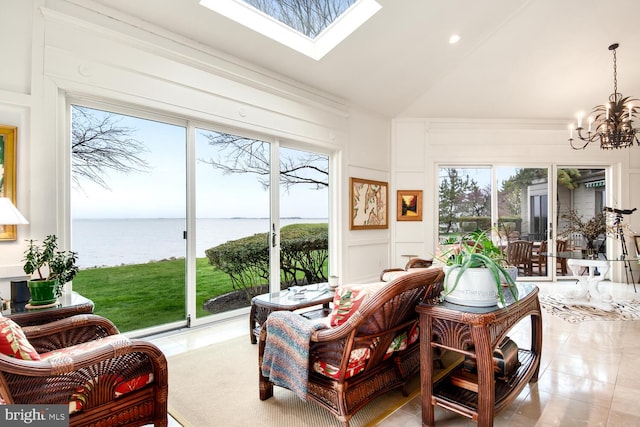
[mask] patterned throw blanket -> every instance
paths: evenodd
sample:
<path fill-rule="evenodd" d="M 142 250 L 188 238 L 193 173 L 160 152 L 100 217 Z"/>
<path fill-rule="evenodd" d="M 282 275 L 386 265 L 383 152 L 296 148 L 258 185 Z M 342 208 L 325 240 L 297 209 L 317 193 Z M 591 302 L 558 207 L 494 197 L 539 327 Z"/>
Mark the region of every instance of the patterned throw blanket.
<path fill-rule="evenodd" d="M 309 348 L 310 338 L 314 331 L 325 328 L 325 323 L 315 323 L 304 317 L 290 311 L 277 311 L 270 314 L 265 324 L 267 334 L 261 369 L 263 376 L 267 378 L 275 385 L 287 388 L 297 394 L 302 400 L 306 400 L 309 366 Z"/>

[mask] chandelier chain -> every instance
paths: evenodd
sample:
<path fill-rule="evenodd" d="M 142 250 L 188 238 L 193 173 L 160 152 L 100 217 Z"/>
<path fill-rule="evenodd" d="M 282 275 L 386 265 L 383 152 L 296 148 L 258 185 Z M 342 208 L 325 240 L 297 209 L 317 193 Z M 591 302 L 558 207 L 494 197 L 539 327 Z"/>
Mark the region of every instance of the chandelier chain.
<path fill-rule="evenodd" d="M 615 94 L 619 93 L 617 91 L 617 61 L 616 50 L 614 47 L 613 52 L 613 70 L 614 84 L 614 88 L 613 92 L 614 96 L 618 96 Z"/>

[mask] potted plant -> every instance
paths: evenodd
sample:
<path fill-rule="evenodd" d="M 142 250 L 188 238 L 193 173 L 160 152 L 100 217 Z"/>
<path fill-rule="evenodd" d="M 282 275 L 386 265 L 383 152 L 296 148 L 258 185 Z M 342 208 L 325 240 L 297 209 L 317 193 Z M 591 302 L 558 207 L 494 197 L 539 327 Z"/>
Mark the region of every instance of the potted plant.
<path fill-rule="evenodd" d="M 482 231 L 477 231 L 463 236 L 454 244 L 449 243 L 448 248 L 438 258 L 445 266 L 444 296 L 445 300 L 458 304 L 482 307 L 496 305 L 498 301 L 505 304 L 503 285 L 509 290 L 517 302 L 517 293 L 514 279 L 507 269 L 506 258 L 502 250 Z"/>
<path fill-rule="evenodd" d="M 576 210 L 570 210 L 567 212 L 562 214 L 561 218 L 566 221 L 566 225 L 560 233 L 559 235 L 563 237 L 568 237 L 574 233 L 578 233 L 582 235 L 586 242 L 586 251 L 588 256 L 596 256 L 599 248 L 596 247 L 596 242 L 601 235 L 605 235 L 607 232 L 607 228 L 606 217 L 604 213 L 598 213 L 593 217 L 585 221 L 578 213 Z"/>
<path fill-rule="evenodd" d="M 76 265 L 77 253 L 72 251 L 62 251 L 58 250 L 57 239 L 56 235 L 50 235 L 45 238 L 42 245 L 38 245 L 35 240 L 29 240 L 29 244 L 25 254 L 23 270 L 26 274 L 31 275 L 37 272 L 37 277 L 30 280 L 28 284 L 31 295 L 30 305 L 42 305 L 54 303 L 61 294 L 63 286 L 74 278 L 78 271 L 78 267 Z"/>

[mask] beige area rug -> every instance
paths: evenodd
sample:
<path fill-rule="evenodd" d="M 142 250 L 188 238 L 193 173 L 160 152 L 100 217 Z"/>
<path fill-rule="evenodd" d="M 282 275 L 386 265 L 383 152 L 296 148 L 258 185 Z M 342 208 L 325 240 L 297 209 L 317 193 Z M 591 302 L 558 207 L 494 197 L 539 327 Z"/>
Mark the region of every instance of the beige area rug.
<path fill-rule="evenodd" d="M 572 323 L 595 320 L 615 321 L 626 320 L 640 320 L 640 301 L 630 301 L 594 302 L 580 301 L 572 300 L 560 295 L 544 295 L 540 297 L 540 302 L 543 308 L 549 313 Z"/>
<path fill-rule="evenodd" d="M 335 417 L 315 403 L 303 401 L 291 392 L 280 387 L 274 387 L 274 396 L 264 402 L 259 399 L 257 350 L 259 346 L 250 344 L 248 337 L 244 336 L 213 345 L 168 358 L 169 380 L 169 413 L 185 427 L 257 427 L 261 426 L 294 427 L 342 426 Z M 403 397 L 399 389 L 385 394 L 369 404 L 353 416 L 350 423 L 352 427 L 373 426 L 420 393 L 419 374 L 410 383 L 410 397 Z"/>

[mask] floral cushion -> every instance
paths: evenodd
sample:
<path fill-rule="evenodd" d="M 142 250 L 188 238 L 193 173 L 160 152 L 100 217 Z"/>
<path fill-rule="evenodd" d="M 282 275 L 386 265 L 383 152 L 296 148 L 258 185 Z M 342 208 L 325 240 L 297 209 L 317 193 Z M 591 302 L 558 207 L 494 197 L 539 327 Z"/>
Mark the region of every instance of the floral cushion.
<path fill-rule="evenodd" d="M 40 359 L 45 361 L 59 359 L 65 357 L 72 357 L 109 344 L 124 341 L 129 339 L 121 335 L 116 334 L 90 341 L 71 346 L 58 349 L 48 352 L 40 354 Z"/>
<path fill-rule="evenodd" d="M 338 326 L 346 322 L 353 313 L 355 313 L 365 300 L 388 284 L 384 282 L 375 282 L 377 283 L 342 285 L 336 289 L 333 302 L 333 308 L 329 317 L 331 326 Z"/>
<path fill-rule="evenodd" d="M 419 340 L 419 331 L 418 322 L 416 322 L 407 330 L 405 330 L 397 334 L 394 339 L 389 346 L 386 352 L 384 357 L 385 359 L 391 356 L 395 352 L 404 350 L 414 343 Z"/>
<path fill-rule="evenodd" d="M 0 317 L 0 353 L 24 360 L 40 360 L 40 356 L 29 342 L 20 326 L 10 319 L 5 317 Z"/>
<path fill-rule="evenodd" d="M 129 380 L 124 380 L 123 376 L 115 375 L 105 375 L 91 380 L 76 390 L 71 396 L 69 403 L 69 414 L 71 414 L 82 411 L 92 390 L 97 386 L 100 381 L 106 381 L 112 384 L 116 384 L 114 391 L 114 396 L 118 397 L 136 390 L 145 386 L 153 382 L 154 377 L 152 373 L 147 373 L 135 377 Z"/>
<path fill-rule="evenodd" d="M 404 350 L 414 343 L 419 339 L 419 332 L 418 321 L 407 330 L 402 331 L 397 335 L 389 346 L 384 357 L 385 359 L 391 356 L 394 352 Z M 360 348 L 352 351 L 347 366 L 347 371 L 345 375 L 345 379 L 349 378 L 363 371 L 370 356 L 370 348 Z M 315 361 L 312 368 L 315 372 L 334 379 L 340 378 L 340 368 L 323 361 Z"/>
<path fill-rule="evenodd" d="M 144 373 L 128 380 L 119 375 L 104 375 L 89 380 L 75 391 L 71 396 L 69 404 L 69 413 L 72 414 L 81 411 L 86 403 L 89 395 L 94 388 L 101 382 L 105 381 L 111 384 L 115 384 L 114 391 L 114 396 L 118 397 L 143 387 L 153 382 L 154 376 L 150 371 L 149 373 Z M 121 335 L 112 335 L 104 338 L 79 344 L 45 353 L 40 356 L 42 360 L 51 361 L 67 357 L 72 357 L 102 346 L 106 344 L 120 342 L 128 339 Z"/>
<path fill-rule="evenodd" d="M 345 378 L 349 378 L 361 372 L 365 369 L 367 360 L 370 356 L 370 349 L 366 348 L 360 348 L 352 351 L 348 362 Z M 313 370 L 318 373 L 337 380 L 341 375 L 339 367 L 329 364 L 324 361 L 316 361 L 313 365 Z"/>

